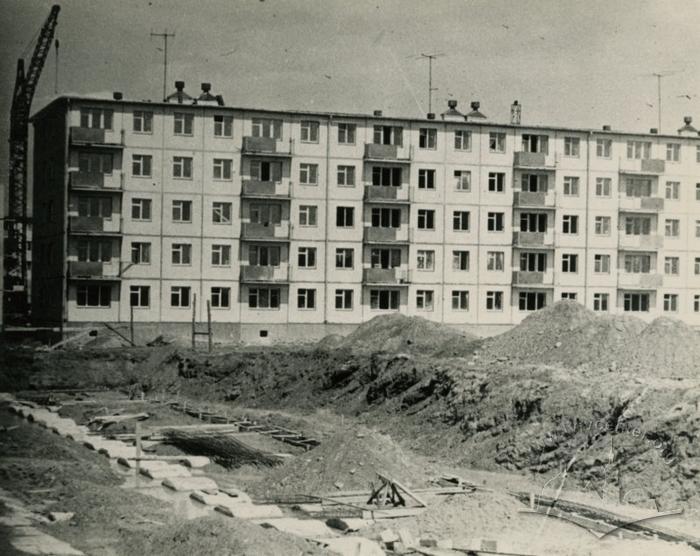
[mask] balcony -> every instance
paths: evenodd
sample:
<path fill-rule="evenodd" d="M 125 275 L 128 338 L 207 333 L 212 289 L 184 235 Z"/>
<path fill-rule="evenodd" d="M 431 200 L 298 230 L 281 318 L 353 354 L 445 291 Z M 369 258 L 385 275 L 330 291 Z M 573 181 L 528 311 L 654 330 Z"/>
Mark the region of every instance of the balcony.
<path fill-rule="evenodd" d="M 255 155 L 287 158 L 292 156 L 292 148 L 293 144 L 290 139 L 288 143 L 274 138 L 262 137 L 254 137 L 248 136 L 243 138 L 242 154 L 249 155 Z"/>
<path fill-rule="evenodd" d="M 618 245 L 619 249 L 625 249 L 647 251 L 655 251 L 663 248 L 664 244 L 664 237 L 658 234 L 634 235 L 630 234 L 630 235 L 625 234 L 624 230 L 619 233 Z"/>
<path fill-rule="evenodd" d="M 514 202 L 513 200 L 514 207 L 525 208 L 554 208 L 555 204 L 553 195 L 550 195 L 544 191 L 533 192 L 525 191 L 516 191 L 514 194 Z"/>
<path fill-rule="evenodd" d="M 365 226 L 364 231 L 364 241 L 371 243 L 407 243 L 409 241 L 407 228 L 391 228 L 379 227 Z"/>
<path fill-rule="evenodd" d="M 545 274 L 545 272 L 531 271 L 514 271 L 512 274 L 512 285 L 523 286 L 552 285 L 552 278 L 551 274 Z M 546 276 L 547 278 L 545 283 Z"/>
<path fill-rule="evenodd" d="M 107 174 L 95 172 L 84 172 L 78 171 L 69 173 L 71 189 L 78 190 L 101 191 L 119 193 L 122 191 L 123 183 L 123 173 L 115 171 L 111 174 Z"/>
<path fill-rule="evenodd" d="M 663 211 L 665 202 L 663 198 L 659 197 L 630 197 L 622 195 L 619 202 L 619 210 L 622 211 L 632 212 L 653 213 Z"/>
<path fill-rule="evenodd" d="M 377 203 L 404 204 L 409 202 L 408 188 L 389 186 L 379 186 L 370 185 L 365 186 L 364 197 L 365 202 L 372 203 Z"/>
<path fill-rule="evenodd" d="M 289 281 L 288 267 L 286 264 L 282 266 L 277 267 L 273 266 L 267 266 L 249 265 L 241 266 L 240 273 L 240 282 L 260 282 L 285 283 Z"/>
<path fill-rule="evenodd" d="M 366 143 L 365 146 L 364 158 L 366 161 L 389 162 L 409 163 L 412 157 L 410 148 L 400 147 L 396 145 L 391 145 L 370 143 Z"/>
<path fill-rule="evenodd" d="M 120 278 L 117 273 L 118 265 L 115 265 L 110 262 L 74 261 L 68 261 L 68 272 L 71 279 L 98 280 L 119 280 Z"/>
<path fill-rule="evenodd" d="M 289 222 L 283 222 L 276 224 L 270 224 L 252 223 L 248 222 L 242 224 L 241 238 L 245 240 L 278 241 L 289 241 Z"/>
<path fill-rule="evenodd" d="M 287 179 L 280 182 L 253 180 L 253 179 L 242 180 L 242 185 L 241 196 L 249 198 L 263 198 L 286 199 L 290 199 L 290 183 Z"/>
<path fill-rule="evenodd" d="M 663 285 L 663 275 L 658 273 L 627 273 L 623 271 L 618 274 L 618 287 L 630 289 L 657 289 Z"/>
<path fill-rule="evenodd" d="M 620 162 L 619 172 L 622 174 L 643 175 L 659 175 L 665 173 L 665 160 L 661 159 L 630 159 L 622 158 Z"/>
<path fill-rule="evenodd" d="M 555 164 L 554 164 L 547 160 L 547 156 L 545 153 L 521 152 L 514 152 L 513 166 L 516 168 L 545 170 L 555 170 Z"/>
<path fill-rule="evenodd" d="M 119 219 L 115 219 L 96 216 L 71 216 L 69 219 L 69 229 L 70 233 L 100 235 L 120 235 L 120 224 Z"/>
<path fill-rule="evenodd" d="M 518 248 L 535 248 L 546 249 L 553 248 L 553 240 L 550 234 L 543 232 L 527 232 L 517 231 L 513 233 L 513 245 Z"/>
<path fill-rule="evenodd" d="M 122 149 L 124 146 L 123 134 L 119 134 L 105 129 L 78 127 L 75 126 L 70 128 L 70 143 L 74 146 L 83 146 L 103 148 L 111 148 Z M 118 134 L 120 138 L 116 141 L 114 140 Z"/>
<path fill-rule="evenodd" d="M 367 268 L 363 270 L 363 282 L 369 284 L 398 285 L 408 285 L 409 281 L 408 270 L 397 268 Z"/>

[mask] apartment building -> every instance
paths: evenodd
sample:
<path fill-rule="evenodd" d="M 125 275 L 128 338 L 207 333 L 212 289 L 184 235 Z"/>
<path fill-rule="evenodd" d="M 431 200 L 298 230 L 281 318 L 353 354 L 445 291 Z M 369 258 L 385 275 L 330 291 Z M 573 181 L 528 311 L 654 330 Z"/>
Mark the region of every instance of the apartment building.
<path fill-rule="evenodd" d="M 217 336 L 241 340 L 311 338 L 334 332 L 344 333 L 379 314 L 398 311 L 485 334 L 502 331 L 543 306 L 568 297 L 600 313 L 627 313 L 647 319 L 667 315 L 700 327 L 700 137 L 688 118 L 676 135 L 628 133 L 609 129 L 574 129 L 492 122 L 479 111 L 478 103 L 464 116 L 452 101 L 445 113 L 420 119 L 358 114 L 281 111 L 228 107 L 204 85 L 198 98 L 189 97 L 179 81 L 176 92 L 163 102 L 60 97 L 34 116 L 35 142 L 34 169 L 33 315 L 36 323 L 53 324 L 133 321 L 187 333 L 192 319 L 206 321 L 208 301 Z"/>

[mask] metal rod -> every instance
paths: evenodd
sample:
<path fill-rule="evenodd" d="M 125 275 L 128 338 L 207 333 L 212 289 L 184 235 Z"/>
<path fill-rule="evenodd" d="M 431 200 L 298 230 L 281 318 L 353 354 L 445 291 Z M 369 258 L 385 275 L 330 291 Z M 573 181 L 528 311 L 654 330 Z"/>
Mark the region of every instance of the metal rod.
<path fill-rule="evenodd" d="M 152 32 L 149 34 L 153 37 L 157 37 L 162 38 L 164 42 L 164 46 L 163 51 L 164 51 L 163 88 L 163 100 L 167 99 L 166 98 L 167 90 L 167 77 L 168 55 L 168 37 L 175 37 L 175 33 L 168 33 L 167 27 L 163 33 L 156 33 Z"/>

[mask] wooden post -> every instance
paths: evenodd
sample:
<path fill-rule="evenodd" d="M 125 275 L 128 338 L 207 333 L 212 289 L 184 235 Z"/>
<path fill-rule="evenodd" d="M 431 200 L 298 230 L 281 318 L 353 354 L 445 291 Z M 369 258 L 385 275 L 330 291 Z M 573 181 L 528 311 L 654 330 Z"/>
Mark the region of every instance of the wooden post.
<path fill-rule="evenodd" d="M 135 436 L 136 458 L 136 476 L 138 477 L 140 473 L 141 448 L 141 427 L 139 422 L 136 422 L 135 427 Z"/>
<path fill-rule="evenodd" d="M 212 334 L 211 311 L 211 304 L 210 300 L 207 300 L 207 317 L 208 327 L 207 331 L 208 335 L 208 352 L 211 353 L 212 351 Z"/>
<path fill-rule="evenodd" d="M 134 323 L 134 309 L 133 305 L 131 305 L 130 310 L 130 336 L 131 344 L 135 346 Z"/>
<path fill-rule="evenodd" d="M 196 322 L 195 318 L 196 310 L 196 294 L 193 294 L 192 309 L 192 348 L 194 351 L 196 344 L 196 328 L 195 330 Z"/>

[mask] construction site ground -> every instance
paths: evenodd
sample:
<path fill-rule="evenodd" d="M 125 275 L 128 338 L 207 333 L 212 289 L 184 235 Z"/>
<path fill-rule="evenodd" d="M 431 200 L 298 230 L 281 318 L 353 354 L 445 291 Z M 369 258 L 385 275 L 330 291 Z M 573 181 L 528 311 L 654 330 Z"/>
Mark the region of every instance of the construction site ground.
<path fill-rule="evenodd" d="M 51 352 L 5 345 L 0 352 L 0 390 L 42 406 L 55 406 L 58 415 L 86 425 L 95 415 L 148 414 L 139 424 L 139 436 L 171 426 L 198 428 L 211 414 L 296 431 L 319 444 L 309 450 L 251 430 L 236 437 L 253 451 L 279 457 L 280 465 L 210 463 L 200 471 L 221 486 L 237 487 L 259 503 L 279 502 L 286 517 L 306 517 L 290 500 L 301 495 L 327 496 L 377 487 L 380 473 L 426 498 L 427 506 L 407 517 L 377 520 L 348 535 L 370 538 L 387 550 L 381 535 L 405 529 L 417 538 L 451 541 L 455 547 L 470 545 L 476 539 L 494 540 L 500 553 L 535 554 L 696 554 L 690 544 L 619 533 L 601 539 L 577 524 L 533 513 L 513 493 L 528 493 L 577 502 L 635 520 L 675 511 L 648 521 L 687 538 L 700 537 L 700 348 L 696 333 L 675 322 L 665 320 L 646 325 L 632 319 L 595 317 L 571 302 L 539 312 L 503 336 L 480 340 L 416 319 L 394 316 L 368 323 L 346 338 L 327 338 L 318 345 L 262 348 L 218 346 L 213 354 L 175 346 L 64 349 Z M 64 522 L 37 521 L 38 528 L 87 554 L 332 554 L 319 543 L 216 512 L 198 512 L 142 485 L 116 462 L 1 409 L 0 414 L 0 488 L 18 499 L 36 517 L 64 511 L 75 514 Z M 445 476 L 459 476 L 472 485 L 461 494 L 431 494 Z M 136 420 L 124 420 L 100 431 L 129 441 L 136 431 Z M 173 442 L 145 442 L 152 454 L 163 456 L 184 454 Z M 13 529 L 0 520 L 2 553 L 12 554 Z M 427 544 L 413 553 L 437 550 Z M 9 511 L 3 504 L 0 519 Z"/>

